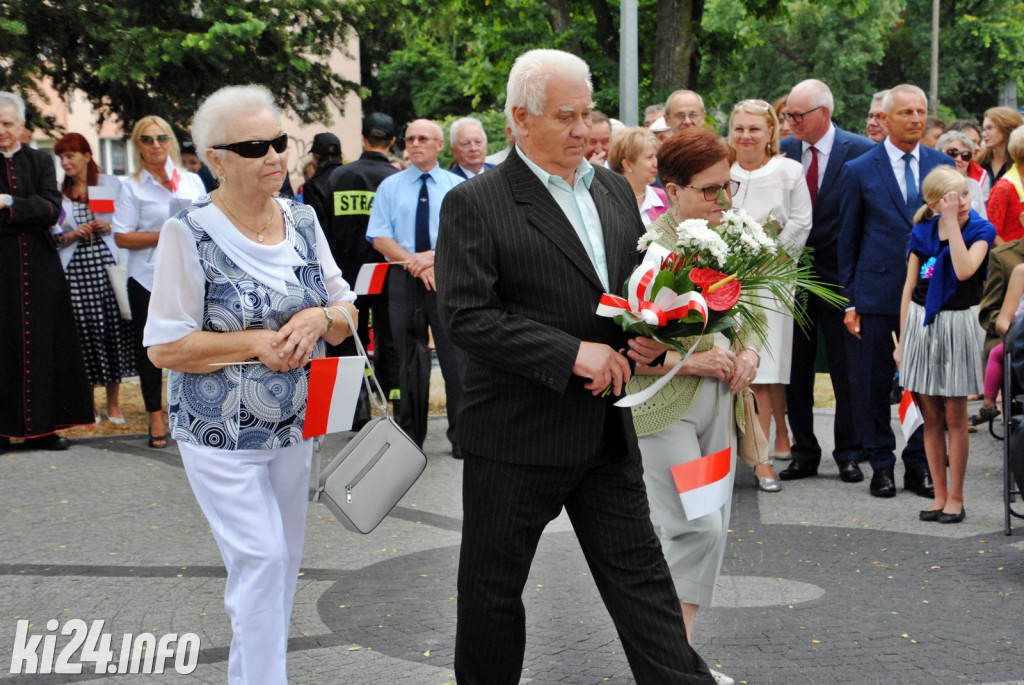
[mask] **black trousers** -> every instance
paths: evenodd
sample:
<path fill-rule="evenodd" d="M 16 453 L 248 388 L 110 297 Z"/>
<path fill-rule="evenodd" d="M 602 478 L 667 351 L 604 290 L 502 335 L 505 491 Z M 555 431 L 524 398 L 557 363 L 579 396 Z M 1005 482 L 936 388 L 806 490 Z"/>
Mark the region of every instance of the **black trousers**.
<path fill-rule="evenodd" d="M 827 355 L 829 372 L 836 401 L 836 409 L 833 428 L 834 446 L 833 456 L 837 463 L 860 459 L 862 448 L 856 418 L 857 407 L 851 383 L 849 357 L 856 349 L 856 339 L 848 331 L 843 321 L 845 314 L 844 310 L 827 304 L 817 297 L 808 296 L 807 303 L 808 331 L 804 331 L 794 324 L 794 329 L 790 383 L 786 390 L 787 410 L 791 431 L 793 459 L 816 464 L 820 462 L 822 449 L 814 432 L 813 417 L 815 371 L 814 366 L 820 334 L 823 338 Z"/>
<path fill-rule="evenodd" d="M 144 330 L 148 317 L 148 310 L 151 293 L 133 278 L 129 278 L 127 283 L 129 304 L 132 316 L 137 369 L 139 374 L 142 397 L 147 412 L 162 411 L 162 370 L 154 365 L 149 359 L 143 343 Z"/>
<path fill-rule="evenodd" d="M 858 398 L 861 423 L 863 448 L 873 469 L 894 467 L 896 460 L 895 455 L 896 441 L 892 426 L 890 398 L 892 383 L 896 368 L 893 356 L 894 344 L 892 336 L 899 330 L 899 317 L 892 315 L 874 315 L 862 314 L 861 320 L 860 354 L 851 367 L 861 380 L 853 386 Z M 923 429 L 918 427 L 902 451 L 902 459 L 907 469 L 928 469 L 923 442 Z"/>
<path fill-rule="evenodd" d="M 470 453 L 465 456 L 463 475 L 463 526 L 459 569 L 455 669 L 458 685 L 514 685 L 520 681 L 525 647 L 525 612 L 522 595 L 541 534 L 548 523 L 565 507 L 600 593 L 616 627 L 637 683 L 642 685 L 705 684 L 714 683 L 704 663 L 687 641 L 680 605 L 652 523 L 639 459 L 628 456 L 620 438 L 602 441 L 602 447 L 587 465 L 569 468 L 525 465 L 490 460 Z"/>
<path fill-rule="evenodd" d="M 463 388 L 466 365 L 466 354 L 453 344 L 438 315 L 436 291 L 428 291 L 421 281 L 403 269 L 391 268 L 388 278 L 390 290 L 389 306 L 394 340 L 400 362 L 399 382 L 401 397 L 398 421 L 403 430 L 421 446 L 426 439 L 431 361 L 428 335 L 433 334 L 434 343 L 445 384 L 448 425 L 447 434 L 449 441 L 453 442 Z"/>

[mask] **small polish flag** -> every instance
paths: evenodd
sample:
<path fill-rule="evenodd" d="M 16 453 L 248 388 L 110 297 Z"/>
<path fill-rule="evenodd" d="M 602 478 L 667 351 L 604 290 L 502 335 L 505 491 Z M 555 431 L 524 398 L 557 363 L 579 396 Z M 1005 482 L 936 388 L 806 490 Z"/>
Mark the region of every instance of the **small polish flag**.
<path fill-rule="evenodd" d="M 381 263 L 369 263 L 362 265 L 356 279 L 354 289 L 355 295 L 376 295 L 381 293 L 383 286 L 390 264 L 388 261 Z"/>
<path fill-rule="evenodd" d="M 674 466 L 670 470 L 682 503 L 687 520 L 694 520 L 721 508 L 727 501 L 733 485 L 733 475 L 731 467 L 731 446 L 720 451 L 700 458 L 696 460 Z"/>
<path fill-rule="evenodd" d="M 303 438 L 308 438 L 331 433 L 350 430 L 352 426 L 359 390 L 366 368 L 366 358 L 361 356 L 354 357 L 336 357 L 313 359 L 311 363 Z"/>
<path fill-rule="evenodd" d="M 89 186 L 88 191 L 89 209 L 92 213 L 97 214 L 113 213 L 115 210 L 114 202 L 117 194 L 117 189 L 105 186 Z"/>
<path fill-rule="evenodd" d="M 901 426 L 905 441 L 909 441 L 914 432 L 923 425 L 924 421 L 918 405 L 911 391 L 904 389 L 898 411 Z"/>

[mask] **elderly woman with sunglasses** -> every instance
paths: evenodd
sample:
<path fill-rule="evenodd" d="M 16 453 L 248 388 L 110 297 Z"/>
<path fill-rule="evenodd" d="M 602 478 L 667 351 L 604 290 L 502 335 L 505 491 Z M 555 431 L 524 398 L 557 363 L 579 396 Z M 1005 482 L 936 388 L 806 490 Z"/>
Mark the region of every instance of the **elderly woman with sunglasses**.
<path fill-rule="evenodd" d="M 177 140 L 169 124 L 159 116 L 146 116 L 133 127 L 131 139 L 135 153 L 135 171 L 121 184 L 116 200 L 112 224 L 116 245 L 128 251 L 128 295 L 134 328 L 135 365 L 138 371 L 144 405 L 149 415 L 149 447 L 164 448 L 168 445 L 162 409 L 162 371 L 151 363 L 143 345 L 143 333 L 147 320 L 150 296 L 154 286 L 154 255 L 163 222 L 206 192 L 200 177 L 183 169 Z"/>
<path fill-rule="evenodd" d="M 968 135 L 962 131 L 947 131 L 937 140 L 936 149 L 943 152 L 954 159 L 957 171 L 966 177 L 969 191 L 971 195 L 971 208 L 977 212 L 982 218 L 987 218 L 985 201 L 981 184 L 970 175 L 972 160 L 976 152 L 976 146 Z"/>
<path fill-rule="evenodd" d="M 193 140 L 221 181 L 219 188 L 164 224 L 156 258 L 156 282 L 144 339 L 154 362 L 171 370 L 168 382 L 170 426 L 196 499 L 207 517 L 228 571 L 224 602 L 233 629 L 228 668 L 229 683 L 286 684 L 286 658 L 289 623 L 303 547 L 313 440 L 303 439 L 309 358 L 324 356 L 325 342 L 336 346 L 352 333 L 341 310 L 356 320 L 355 296 L 342 277 L 312 208 L 275 195 L 285 174 L 287 141 L 273 96 L 261 85 L 223 87 L 202 103 L 193 120 Z"/>

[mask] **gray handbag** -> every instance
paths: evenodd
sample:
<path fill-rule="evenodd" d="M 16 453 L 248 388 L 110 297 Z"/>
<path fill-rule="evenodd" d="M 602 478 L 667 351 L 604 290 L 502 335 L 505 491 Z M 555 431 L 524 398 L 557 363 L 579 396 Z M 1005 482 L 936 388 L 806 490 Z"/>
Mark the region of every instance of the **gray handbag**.
<path fill-rule="evenodd" d="M 317 488 L 312 501 L 322 501 L 348 530 L 365 534 L 372 532 L 413 485 L 426 467 L 426 457 L 416 443 L 404 433 L 389 414 L 385 395 L 370 367 L 366 353 L 357 335 L 353 334 L 357 350 L 367 362 L 368 373 L 363 376 L 372 403 L 384 414 L 365 425 L 322 471 L 318 452 L 316 457 Z M 355 326 L 348 312 L 338 307 L 333 311 L 341 311 L 353 332 Z"/>

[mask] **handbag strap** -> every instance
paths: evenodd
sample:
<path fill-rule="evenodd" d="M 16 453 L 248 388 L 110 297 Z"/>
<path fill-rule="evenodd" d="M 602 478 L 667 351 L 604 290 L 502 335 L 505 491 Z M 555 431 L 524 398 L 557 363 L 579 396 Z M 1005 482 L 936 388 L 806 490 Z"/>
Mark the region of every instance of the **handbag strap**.
<path fill-rule="evenodd" d="M 334 306 L 332 310 L 340 312 L 348 323 L 358 354 L 364 358 L 366 371 L 363 380 L 369 396 L 373 404 L 386 416 L 388 415 L 387 398 L 377 378 L 369 361 L 369 357 L 356 331 L 356 326 L 350 313 L 345 308 Z M 372 379 L 373 387 L 369 384 Z"/>

